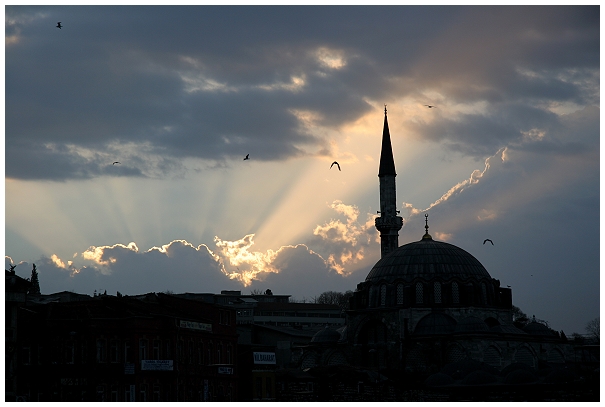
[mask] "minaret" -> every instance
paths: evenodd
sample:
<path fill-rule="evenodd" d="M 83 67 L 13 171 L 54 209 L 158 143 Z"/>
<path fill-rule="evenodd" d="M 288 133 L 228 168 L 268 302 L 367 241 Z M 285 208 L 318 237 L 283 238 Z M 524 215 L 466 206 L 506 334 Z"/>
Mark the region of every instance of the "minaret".
<path fill-rule="evenodd" d="M 396 190 L 395 179 L 396 175 L 387 117 L 387 110 L 385 104 L 385 113 L 381 152 L 379 169 L 380 201 L 380 217 L 375 218 L 375 225 L 380 233 L 381 241 L 381 257 L 383 257 L 398 247 L 398 231 L 402 228 L 403 220 L 398 214 L 396 200 Z"/>

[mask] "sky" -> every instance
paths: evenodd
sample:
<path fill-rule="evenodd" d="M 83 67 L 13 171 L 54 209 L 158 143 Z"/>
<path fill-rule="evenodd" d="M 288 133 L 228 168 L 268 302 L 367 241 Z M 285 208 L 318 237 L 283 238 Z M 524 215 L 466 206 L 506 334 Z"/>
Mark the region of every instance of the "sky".
<path fill-rule="evenodd" d="M 453 244 L 473 254 L 504 287 L 512 286 L 513 304 L 559 331 L 584 333 L 586 323 L 600 315 L 599 246 L 600 6 L 5 6 L 5 266 L 15 265 L 16 274 L 28 279 L 35 263 L 42 294 L 66 291 L 133 295 L 150 292 L 204 292 L 270 290 L 298 301 L 311 301 L 322 292 L 354 290 L 380 258 L 379 238 L 373 222 L 379 207 L 378 163 L 386 104 L 397 175 L 397 203 L 405 224 L 399 234 L 399 246 L 422 239 L 427 213 L 432 238 Z"/>

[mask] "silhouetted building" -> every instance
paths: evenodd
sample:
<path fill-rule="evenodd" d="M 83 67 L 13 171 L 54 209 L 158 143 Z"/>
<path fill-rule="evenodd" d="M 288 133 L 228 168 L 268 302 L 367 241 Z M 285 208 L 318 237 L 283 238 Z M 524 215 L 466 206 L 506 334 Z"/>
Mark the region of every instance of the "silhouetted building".
<path fill-rule="evenodd" d="M 309 343 L 317 332 L 328 326 L 339 328 L 345 324 L 345 314 L 337 305 L 308 303 L 289 303 L 289 295 L 273 294 L 269 289 L 263 294 L 242 295 L 240 291 L 223 291 L 219 294 L 207 293 L 193 293 L 175 294 L 180 297 L 230 307 L 235 310 L 238 336 L 239 396 L 239 401 L 276 401 L 276 370 L 293 367 L 298 364 L 302 355 L 302 348 Z"/>
<path fill-rule="evenodd" d="M 491 277 L 483 265 L 468 252 L 452 244 L 434 240 L 429 233 L 428 214 L 425 215 L 425 232 L 420 240 L 399 246 L 397 234 L 402 221 L 396 212 L 395 169 L 385 107 L 385 113 L 379 171 L 380 189 L 380 216 L 376 218 L 376 228 L 380 231 L 382 256 L 354 292 L 346 318 L 346 328 L 337 331 L 327 328 L 303 350 L 299 366 L 306 374 L 301 382 L 315 382 L 314 400 L 365 400 L 368 384 L 384 400 L 440 399 L 468 399 L 469 394 L 480 394 L 477 399 L 495 397 L 502 392 L 517 392 L 520 385 L 549 386 L 548 391 L 557 391 L 564 385 L 575 386 L 579 379 L 573 345 L 542 323 L 533 320 L 521 329 L 513 324 L 512 290 L 500 286 L 500 281 Z M 376 381 L 363 380 L 363 374 L 376 371 Z M 360 388 L 354 393 L 352 383 L 358 379 Z M 554 396 L 541 387 L 543 398 Z M 283 375 L 291 382 L 297 375 Z M 477 393 L 478 386 L 490 394 Z M 430 390 L 421 396 L 415 391 Z M 342 369 L 338 367 L 347 365 L 352 369 Z M 457 394 L 453 389 L 462 389 Z"/>
<path fill-rule="evenodd" d="M 17 394 L 28 401 L 233 401 L 237 399 L 238 372 L 236 362 L 237 337 L 234 311 L 230 308 L 188 300 L 165 294 L 151 294 L 117 297 L 105 295 L 60 302 L 68 296 L 56 295 L 56 302 L 31 303 L 21 309 L 19 317 L 22 322 L 18 335 L 22 354 L 17 373 L 19 378 Z"/>
<path fill-rule="evenodd" d="M 5 376 L 5 401 L 16 401 L 17 397 L 18 379 L 17 370 L 23 356 L 20 352 L 18 340 L 20 326 L 23 326 L 23 321 L 19 321 L 20 308 L 25 306 L 28 292 L 31 286 L 29 281 L 16 275 L 13 267 L 9 270 L 5 270 Z"/>

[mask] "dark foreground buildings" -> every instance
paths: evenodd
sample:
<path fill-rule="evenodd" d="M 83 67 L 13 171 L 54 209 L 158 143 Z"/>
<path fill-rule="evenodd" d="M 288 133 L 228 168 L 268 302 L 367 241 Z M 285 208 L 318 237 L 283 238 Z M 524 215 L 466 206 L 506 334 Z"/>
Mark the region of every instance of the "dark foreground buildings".
<path fill-rule="evenodd" d="M 69 293 L 28 296 L 29 282 L 6 270 L 6 400 L 43 401 L 599 401 L 599 344 L 568 339 L 535 319 L 523 325 L 513 320 L 512 290 L 501 286 L 474 256 L 455 245 L 434 240 L 429 232 L 428 214 L 422 239 L 399 246 L 398 233 L 403 223 L 396 210 L 395 169 L 385 108 L 380 168 L 380 214 L 375 223 L 381 234 L 381 258 L 355 290 L 346 314 L 336 305 L 290 303 L 287 295 L 243 295 L 237 291 L 225 291 L 220 294 L 147 294 L 139 296 L 91 296 Z"/>

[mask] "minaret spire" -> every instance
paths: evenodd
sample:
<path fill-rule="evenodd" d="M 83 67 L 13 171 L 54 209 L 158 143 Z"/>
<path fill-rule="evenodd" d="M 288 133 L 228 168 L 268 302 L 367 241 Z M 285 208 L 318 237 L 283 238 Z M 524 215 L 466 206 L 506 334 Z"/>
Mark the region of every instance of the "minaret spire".
<path fill-rule="evenodd" d="M 381 258 L 398 247 L 398 232 L 402 227 L 403 223 L 403 219 L 397 215 L 396 193 L 395 180 L 396 175 L 387 116 L 386 104 L 384 112 L 385 112 L 379 170 L 380 200 L 380 216 L 375 219 L 375 226 L 379 230 L 381 238 Z"/>

